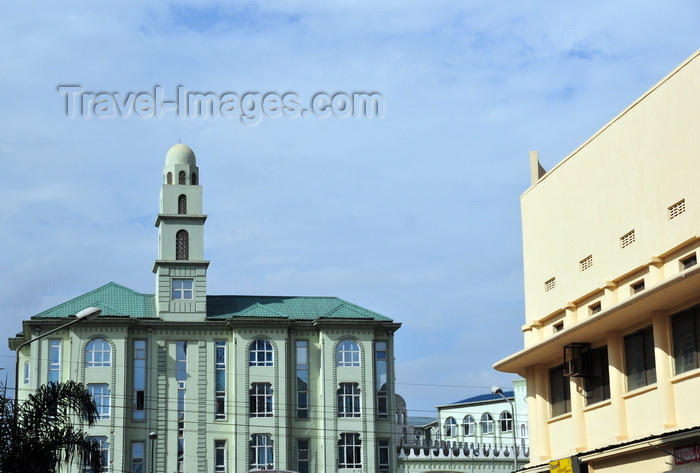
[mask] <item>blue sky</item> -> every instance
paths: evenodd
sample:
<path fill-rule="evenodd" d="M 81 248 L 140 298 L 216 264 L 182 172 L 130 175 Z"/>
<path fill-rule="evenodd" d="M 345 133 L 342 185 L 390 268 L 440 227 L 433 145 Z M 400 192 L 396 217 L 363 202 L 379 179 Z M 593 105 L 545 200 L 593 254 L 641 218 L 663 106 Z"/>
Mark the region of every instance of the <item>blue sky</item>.
<path fill-rule="evenodd" d="M 0 276 L 0 313 L 7 337 L 20 330 L 22 319 L 111 281 L 150 294 L 155 288 L 152 264 L 157 255 L 155 220 L 165 152 L 180 139 L 197 153 L 207 218 L 204 255 L 212 262 L 207 276 L 210 294 L 333 295 L 357 303 L 404 323 L 396 335 L 397 387 L 414 415 L 428 415 L 433 407 L 486 392 L 492 384 L 508 385 L 514 376 L 495 372 L 492 363 L 522 348 L 523 300 L 519 197 L 529 185 L 528 152 L 537 149 L 545 169 L 549 169 L 700 47 L 700 4 L 694 1 L 646 2 L 423 2 L 220 2 L 204 0 L 188 2 L 25 2 L 4 5 L 0 23 L 0 159 L 4 177 L 0 192 L 5 212 L 0 231 L 4 268 Z M 66 118 L 64 98 L 56 87 L 76 83 L 87 91 L 121 93 L 152 91 L 157 84 L 171 97 L 179 84 L 191 91 L 295 93 L 306 102 L 317 92 L 379 92 L 385 101 L 383 118 L 264 117 L 252 127 L 234 119 L 190 117 Z M 0 347 L 0 364 L 11 375 L 15 357 L 4 342 Z"/>

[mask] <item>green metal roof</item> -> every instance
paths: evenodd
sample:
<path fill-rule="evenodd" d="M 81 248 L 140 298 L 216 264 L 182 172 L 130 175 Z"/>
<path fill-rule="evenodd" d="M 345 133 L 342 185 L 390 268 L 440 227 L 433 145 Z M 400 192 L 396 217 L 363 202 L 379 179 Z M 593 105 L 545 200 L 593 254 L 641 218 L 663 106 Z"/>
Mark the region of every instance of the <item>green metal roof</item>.
<path fill-rule="evenodd" d="M 213 295 L 207 297 L 207 318 L 213 320 L 225 320 L 231 318 L 283 318 L 295 320 L 338 319 L 353 320 L 368 320 L 392 322 L 390 318 L 335 297 L 277 296 L 257 296 Z M 155 306 L 155 298 L 153 294 L 142 294 L 115 283 L 111 282 L 99 288 L 35 315 L 33 318 L 61 318 L 70 316 L 87 307 L 93 306 L 102 309 L 101 317 L 157 318 Z"/>
<path fill-rule="evenodd" d="M 38 314 L 32 318 L 61 318 L 73 315 L 87 307 L 99 307 L 102 311 L 101 316 L 110 316 L 140 318 L 156 318 L 154 295 L 142 294 L 115 283 L 111 282 L 103 286 Z"/>
<path fill-rule="evenodd" d="M 216 295 L 207 297 L 207 317 L 211 319 L 225 319 L 239 317 L 258 317 L 263 318 L 280 317 L 295 320 L 338 319 L 359 319 L 379 321 L 391 321 L 390 318 L 335 297 L 277 296 L 253 296 Z"/>

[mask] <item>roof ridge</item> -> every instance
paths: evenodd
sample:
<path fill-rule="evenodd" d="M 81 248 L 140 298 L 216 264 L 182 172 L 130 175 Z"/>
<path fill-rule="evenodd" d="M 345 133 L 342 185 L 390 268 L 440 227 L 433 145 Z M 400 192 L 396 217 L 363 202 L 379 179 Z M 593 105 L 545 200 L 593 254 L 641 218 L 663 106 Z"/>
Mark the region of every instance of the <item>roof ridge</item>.
<path fill-rule="evenodd" d="M 102 310 L 102 313 L 104 313 L 108 310 L 110 312 L 105 315 L 113 316 L 116 316 L 129 317 L 129 314 L 124 313 L 116 309 L 109 305 L 102 303 L 98 301 L 90 305 L 96 307 Z"/>
<path fill-rule="evenodd" d="M 207 294 L 207 297 L 240 297 L 263 298 L 270 298 L 293 299 L 334 299 L 346 302 L 348 302 L 336 296 L 320 296 L 298 295 L 273 295 L 239 294 Z"/>
<path fill-rule="evenodd" d="M 110 286 L 118 286 L 128 290 L 131 290 L 114 282 L 109 282 L 101 286 L 88 292 L 74 297 L 64 302 L 44 310 L 33 316 L 37 317 L 44 314 L 66 306 L 76 301 L 81 298 L 84 298 L 103 290 Z"/>
<path fill-rule="evenodd" d="M 242 316 L 249 312 L 251 312 L 257 309 L 261 309 L 266 312 L 268 312 L 274 314 L 279 317 L 283 317 L 286 318 L 287 316 L 279 312 L 272 309 L 266 307 L 258 302 L 256 302 L 256 303 L 246 308 L 242 311 L 241 311 L 239 315 Z"/>
<path fill-rule="evenodd" d="M 357 309 L 357 311 L 365 312 L 366 313 L 373 318 L 377 316 L 379 316 L 385 318 L 390 318 L 388 317 L 372 310 L 348 301 L 338 297 L 336 297 L 340 302 L 349 306 L 353 308 Z"/>
<path fill-rule="evenodd" d="M 73 315 L 85 307 L 94 306 L 102 309 L 102 315 L 112 315 L 120 317 L 152 317 L 155 313 L 154 294 L 144 294 L 112 281 L 97 288 L 72 298 L 62 303 L 49 308 L 33 316 L 37 318 L 63 318 Z"/>
<path fill-rule="evenodd" d="M 97 290 L 102 289 L 108 286 L 115 286 L 121 289 L 123 289 L 132 293 L 135 294 L 143 296 L 151 296 L 155 294 L 147 294 L 139 292 L 128 287 L 127 287 L 115 282 L 110 282 L 95 290 Z"/>

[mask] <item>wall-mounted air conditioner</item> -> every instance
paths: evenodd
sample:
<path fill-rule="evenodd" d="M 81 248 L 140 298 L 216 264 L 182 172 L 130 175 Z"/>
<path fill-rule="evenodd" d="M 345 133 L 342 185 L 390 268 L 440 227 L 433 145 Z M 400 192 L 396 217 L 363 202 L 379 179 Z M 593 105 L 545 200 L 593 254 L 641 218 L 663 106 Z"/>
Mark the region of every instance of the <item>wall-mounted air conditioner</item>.
<path fill-rule="evenodd" d="M 572 343 L 564 347 L 564 376 L 573 377 L 585 377 L 591 375 L 591 360 L 587 353 L 590 351 L 590 343 Z"/>

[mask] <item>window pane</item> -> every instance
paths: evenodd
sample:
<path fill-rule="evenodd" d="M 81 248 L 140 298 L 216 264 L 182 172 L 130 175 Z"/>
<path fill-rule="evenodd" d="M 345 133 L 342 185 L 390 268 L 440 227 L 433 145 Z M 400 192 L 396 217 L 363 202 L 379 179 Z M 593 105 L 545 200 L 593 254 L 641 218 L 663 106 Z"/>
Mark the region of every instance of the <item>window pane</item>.
<path fill-rule="evenodd" d="M 145 401 L 146 357 L 146 340 L 135 340 L 133 348 L 134 357 L 133 384 L 134 408 L 132 412 L 133 419 L 138 420 L 145 420 Z"/>
<path fill-rule="evenodd" d="M 656 382 L 655 359 L 654 351 L 653 328 L 650 326 L 644 329 L 625 337 L 625 360 L 628 390 L 633 390 Z"/>
<path fill-rule="evenodd" d="M 59 375 L 60 371 L 60 356 L 61 340 L 49 340 L 49 355 L 48 378 L 48 382 L 60 382 L 60 377 Z"/>
<path fill-rule="evenodd" d="M 656 383 L 655 355 L 654 348 L 653 327 L 649 326 L 644 331 L 644 344 L 645 358 L 646 380 L 647 384 L 651 384 Z"/>
<path fill-rule="evenodd" d="M 605 400 L 610 398 L 609 369 L 607 346 L 603 346 L 589 351 L 585 354 L 590 360 L 591 371 L 590 375 L 584 378 L 584 385 L 586 393 L 587 404 L 591 404 Z"/>
<path fill-rule="evenodd" d="M 493 433 L 493 417 L 488 413 L 484 413 L 481 418 L 481 423 L 482 433 L 485 434 L 489 434 Z"/>
<path fill-rule="evenodd" d="M 512 431 L 513 427 L 512 422 L 512 415 L 508 412 L 505 412 L 501 413 L 499 421 L 500 421 L 500 428 L 501 432 L 507 432 Z"/>
<path fill-rule="evenodd" d="M 569 379 L 563 376 L 563 365 L 550 369 L 550 401 L 552 412 L 552 416 L 557 416 L 565 413 L 570 412 L 570 390 Z"/>
<path fill-rule="evenodd" d="M 690 309 L 679 314 L 672 319 L 672 326 L 674 351 L 676 374 L 678 374 L 697 368 L 697 359 L 696 352 L 697 348 L 696 341 L 696 324 L 694 314 L 694 310 Z"/>
<path fill-rule="evenodd" d="M 627 380 L 627 384 L 628 390 L 633 390 L 646 385 L 645 384 L 644 353 L 643 334 L 640 332 L 636 334 L 625 338 L 625 356 Z"/>
<path fill-rule="evenodd" d="M 345 339 L 338 344 L 336 352 L 336 362 L 337 366 L 360 366 L 360 360 L 359 345 L 354 341 L 349 339 Z"/>
<path fill-rule="evenodd" d="M 144 442 L 132 442 L 132 473 L 143 473 L 144 455 Z"/>
<path fill-rule="evenodd" d="M 249 356 L 249 366 L 273 366 L 273 349 L 271 344 L 266 340 L 256 340 L 250 345 Z"/>

